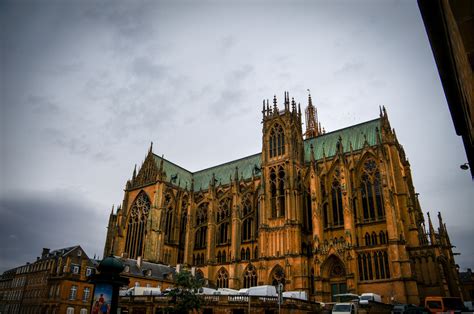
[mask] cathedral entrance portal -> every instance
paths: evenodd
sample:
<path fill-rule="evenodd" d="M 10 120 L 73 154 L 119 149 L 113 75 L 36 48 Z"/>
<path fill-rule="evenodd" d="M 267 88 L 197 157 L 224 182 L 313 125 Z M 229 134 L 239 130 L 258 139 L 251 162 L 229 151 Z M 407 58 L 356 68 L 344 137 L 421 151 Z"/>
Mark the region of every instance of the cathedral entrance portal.
<path fill-rule="evenodd" d="M 331 255 L 324 263 L 321 268 L 321 272 L 323 279 L 323 293 L 325 301 L 335 302 L 337 301 L 334 295 L 340 294 L 347 293 L 347 284 L 345 267 L 342 261 L 336 255 Z"/>

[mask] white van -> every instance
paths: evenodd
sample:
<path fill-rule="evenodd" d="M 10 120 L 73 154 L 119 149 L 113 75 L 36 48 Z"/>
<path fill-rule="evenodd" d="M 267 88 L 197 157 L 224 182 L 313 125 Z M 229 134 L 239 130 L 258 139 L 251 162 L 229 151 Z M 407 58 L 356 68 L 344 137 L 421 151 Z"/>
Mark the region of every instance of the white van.
<path fill-rule="evenodd" d="M 359 303 L 362 304 L 369 304 L 369 301 L 382 303 L 382 300 L 380 295 L 373 293 L 365 293 L 361 294 Z"/>
<path fill-rule="evenodd" d="M 291 298 L 295 299 L 306 300 L 307 302 L 308 298 L 306 292 L 307 291 L 286 291 L 282 293 L 284 299 L 285 298 Z"/>
<path fill-rule="evenodd" d="M 338 303 L 334 305 L 332 309 L 332 314 L 356 314 L 357 312 L 357 308 L 355 304 L 353 303 Z"/>
<path fill-rule="evenodd" d="M 274 297 L 278 296 L 276 290 L 275 286 L 271 285 L 263 285 L 261 286 L 256 286 L 248 288 L 248 295 L 253 296 L 269 296 Z"/>

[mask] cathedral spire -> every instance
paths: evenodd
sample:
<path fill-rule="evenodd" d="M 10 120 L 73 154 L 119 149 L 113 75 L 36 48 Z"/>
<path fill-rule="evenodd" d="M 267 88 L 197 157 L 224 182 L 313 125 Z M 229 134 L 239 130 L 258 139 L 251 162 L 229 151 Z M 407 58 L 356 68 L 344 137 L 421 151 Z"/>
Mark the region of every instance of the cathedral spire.
<path fill-rule="evenodd" d="M 305 135 L 304 133 L 306 139 L 311 138 L 317 137 L 317 136 L 321 135 L 321 126 L 319 122 L 318 121 L 317 110 L 313 105 L 311 95 L 309 89 L 308 90 L 308 105 L 305 111 L 306 125 L 306 130 Z"/>

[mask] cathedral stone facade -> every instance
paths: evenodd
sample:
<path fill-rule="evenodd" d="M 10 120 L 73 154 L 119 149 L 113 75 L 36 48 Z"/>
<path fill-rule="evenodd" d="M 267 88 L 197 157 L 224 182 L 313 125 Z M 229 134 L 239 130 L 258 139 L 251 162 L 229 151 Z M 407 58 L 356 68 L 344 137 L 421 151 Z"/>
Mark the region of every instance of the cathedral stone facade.
<path fill-rule="evenodd" d="M 306 127 L 303 133 L 301 107 L 285 93 L 283 103 L 264 101 L 262 113 L 262 152 L 196 172 L 191 172 L 153 153 L 152 145 L 141 167 L 126 184 L 123 202 L 110 216 L 104 255 L 113 255 L 173 265 L 183 264 L 192 267 L 212 285 L 237 289 L 258 285 L 283 283 L 285 290 L 305 290 L 312 300 L 330 302 L 334 294 L 374 292 L 380 294 L 385 302 L 420 303 L 426 295 L 460 296 L 459 281 L 446 227 L 438 213 L 439 227 L 436 231 L 429 216 L 427 226 L 412 182 L 410 165 L 390 123 L 385 108 L 381 108 L 379 118 L 328 133 L 322 129 L 310 95 L 305 113 Z"/>

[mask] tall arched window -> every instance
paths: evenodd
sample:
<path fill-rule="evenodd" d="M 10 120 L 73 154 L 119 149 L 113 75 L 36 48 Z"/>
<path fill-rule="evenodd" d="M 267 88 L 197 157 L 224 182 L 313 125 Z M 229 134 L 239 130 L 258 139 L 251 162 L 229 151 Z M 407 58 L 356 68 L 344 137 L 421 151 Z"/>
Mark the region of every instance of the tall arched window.
<path fill-rule="evenodd" d="M 249 288 L 255 286 L 257 286 L 257 272 L 255 267 L 251 264 L 249 264 L 244 272 L 244 288 Z"/>
<path fill-rule="evenodd" d="M 244 241 L 248 241 L 253 239 L 255 227 L 254 226 L 254 219 L 255 213 L 253 209 L 252 202 L 249 195 L 248 194 L 243 198 L 242 207 L 243 207 L 242 214 L 242 219 L 243 219 L 241 231 L 242 231 L 242 235 L 241 240 Z"/>
<path fill-rule="evenodd" d="M 285 137 L 283 129 L 280 124 L 275 124 L 272 128 L 270 132 L 269 143 L 269 152 L 270 158 L 271 158 L 285 154 Z"/>
<path fill-rule="evenodd" d="M 380 244 L 386 244 L 387 242 L 387 240 L 386 235 L 384 231 L 380 231 L 379 236 L 380 240 Z"/>
<path fill-rule="evenodd" d="M 371 244 L 371 239 L 369 233 L 366 232 L 365 237 L 364 235 L 365 240 L 365 244 L 366 246 L 370 246 Z"/>
<path fill-rule="evenodd" d="M 341 189 L 340 182 L 335 178 L 333 182 L 331 191 L 332 201 L 333 224 L 333 226 L 343 226 L 344 224 L 343 208 L 342 199 L 342 193 Z"/>
<path fill-rule="evenodd" d="M 279 166 L 276 168 L 272 168 L 270 171 L 270 183 L 271 205 L 271 210 L 272 218 L 277 218 L 284 217 L 285 213 L 285 172 L 283 166 Z"/>
<path fill-rule="evenodd" d="M 195 239 L 194 248 L 197 249 L 202 249 L 206 247 L 207 239 L 207 232 L 208 210 L 208 203 L 203 203 L 198 206 L 197 212 L 196 210 L 195 233 Z"/>
<path fill-rule="evenodd" d="M 228 278 L 229 276 L 227 270 L 223 268 L 221 268 L 218 273 L 217 276 L 217 284 L 218 288 L 228 288 Z"/>
<path fill-rule="evenodd" d="M 217 240 L 217 244 L 225 244 L 229 242 L 230 233 L 229 232 L 229 225 L 231 213 L 231 198 L 223 198 L 219 203 L 216 220 L 217 224 L 217 233 L 218 231 Z"/>
<path fill-rule="evenodd" d="M 125 249 L 129 256 L 129 258 L 135 259 L 139 256 L 142 256 L 144 239 L 146 224 L 147 219 L 150 208 L 150 201 L 147 195 L 144 191 L 141 191 L 136 198 L 131 207 L 128 222 L 127 234 L 126 238 Z"/>
<path fill-rule="evenodd" d="M 390 273 L 388 259 L 388 255 L 386 251 L 375 251 L 373 252 L 365 252 L 358 254 L 358 260 L 359 278 L 361 281 L 370 280 L 386 279 L 390 278 Z"/>
<path fill-rule="evenodd" d="M 371 240 L 372 245 L 377 245 L 377 235 L 374 231 L 373 233 L 372 231 Z"/>
<path fill-rule="evenodd" d="M 380 220 L 385 219 L 385 212 L 383 202 L 383 196 L 380 175 L 377 165 L 374 159 L 370 158 L 364 162 L 363 169 L 363 173 L 361 177 L 361 193 L 362 199 L 363 215 L 364 221 L 369 221 Z"/>
<path fill-rule="evenodd" d="M 169 243 L 173 241 L 173 225 L 174 201 L 172 195 L 168 192 L 165 196 L 165 205 L 164 203 L 165 211 L 165 240 L 168 244 Z"/>
<path fill-rule="evenodd" d="M 187 212 L 188 200 L 187 196 L 182 199 L 180 223 L 178 245 L 179 245 L 178 258 L 178 263 L 183 263 L 184 261 L 184 256 L 185 240 L 187 225 Z"/>

